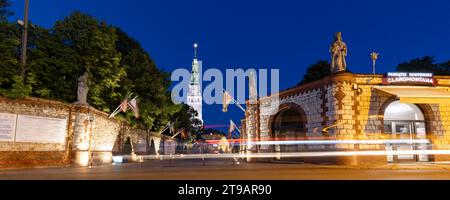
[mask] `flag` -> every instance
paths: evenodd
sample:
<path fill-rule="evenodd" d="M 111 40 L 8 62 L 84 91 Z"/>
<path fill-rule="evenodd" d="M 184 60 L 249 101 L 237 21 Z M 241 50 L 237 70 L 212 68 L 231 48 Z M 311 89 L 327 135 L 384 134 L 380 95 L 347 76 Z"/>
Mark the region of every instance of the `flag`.
<path fill-rule="evenodd" d="M 228 111 L 228 107 L 229 103 L 231 103 L 233 100 L 232 96 L 225 90 L 224 89 L 223 98 L 223 110 L 221 111 L 226 112 Z"/>
<path fill-rule="evenodd" d="M 174 122 L 169 122 L 169 129 L 170 133 L 174 133 L 175 131 Z"/>
<path fill-rule="evenodd" d="M 236 127 L 235 123 L 231 120 L 230 121 L 230 125 L 229 129 L 228 138 L 232 138 L 232 133 L 236 128 Z"/>
<path fill-rule="evenodd" d="M 182 139 L 188 139 L 188 135 L 186 130 L 184 129 L 181 130 L 181 135 Z"/>
<path fill-rule="evenodd" d="M 132 99 L 129 103 L 130 107 L 133 111 L 135 115 L 136 118 L 139 118 L 139 111 L 136 98 L 138 97 L 136 97 Z"/>
<path fill-rule="evenodd" d="M 128 106 L 128 101 L 126 98 L 120 105 L 120 109 L 124 112 L 126 112 L 128 107 L 127 104 Z"/>
<path fill-rule="evenodd" d="M 128 95 L 121 104 L 110 114 L 109 118 L 113 117 L 121 111 L 126 112 L 126 111 L 128 107 Z"/>

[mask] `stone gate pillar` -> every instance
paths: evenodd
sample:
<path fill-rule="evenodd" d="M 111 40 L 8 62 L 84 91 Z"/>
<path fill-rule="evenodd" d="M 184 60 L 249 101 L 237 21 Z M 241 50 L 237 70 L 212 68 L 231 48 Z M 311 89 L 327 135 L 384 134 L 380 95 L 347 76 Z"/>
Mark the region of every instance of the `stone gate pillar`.
<path fill-rule="evenodd" d="M 73 120 L 73 136 L 71 144 L 71 162 L 76 165 L 83 166 L 88 166 L 91 158 L 90 152 L 90 148 L 92 136 L 93 120 L 91 113 L 89 111 L 89 105 L 74 104 L 72 109 L 71 116 Z"/>
<path fill-rule="evenodd" d="M 258 149 L 258 145 L 254 145 L 253 142 L 259 141 L 259 105 L 257 104 L 251 104 L 247 103 L 246 118 L 246 128 L 247 142 L 246 147 L 247 161 L 250 162 L 254 159 L 250 157 L 255 153 L 257 153 Z"/>

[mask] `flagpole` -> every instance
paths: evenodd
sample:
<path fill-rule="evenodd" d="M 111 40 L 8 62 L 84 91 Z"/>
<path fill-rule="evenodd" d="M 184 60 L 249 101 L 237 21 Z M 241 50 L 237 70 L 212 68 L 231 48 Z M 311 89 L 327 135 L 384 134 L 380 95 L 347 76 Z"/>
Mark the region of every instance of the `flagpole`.
<path fill-rule="evenodd" d="M 109 116 L 109 118 L 113 116 L 119 108 L 121 106 L 118 106 Z"/>
<path fill-rule="evenodd" d="M 178 131 L 175 135 L 172 136 L 172 139 L 176 136 L 180 134 L 182 131 Z"/>
<path fill-rule="evenodd" d="M 110 115 L 108 118 L 110 118 L 114 116 L 118 113 L 119 107 L 120 109 L 122 102 Z M 132 93 L 133 92 L 129 92 L 126 96 L 127 97 L 123 100 L 129 99 L 128 98 Z"/>
<path fill-rule="evenodd" d="M 233 99 L 235 104 L 245 113 L 246 112 L 244 108 L 235 100 L 234 101 L 234 97 Z"/>
<path fill-rule="evenodd" d="M 237 126 L 236 129 L 240 134 L 241 132 Z"/>
<path fill-rule="evenodd" d="M 168 127 L 170 123 L 169 121 L 169 124 L 165 125 L 165 126 L 160 132 L 161 135 L 165 130 L 167 130 Z"/>
<path fill-rule="evenodd" d="M 116 115 L 117 114 L 120 107 L 121 106 L 118 107 L 112 112 L 108 118 L 110 118 Z"/>

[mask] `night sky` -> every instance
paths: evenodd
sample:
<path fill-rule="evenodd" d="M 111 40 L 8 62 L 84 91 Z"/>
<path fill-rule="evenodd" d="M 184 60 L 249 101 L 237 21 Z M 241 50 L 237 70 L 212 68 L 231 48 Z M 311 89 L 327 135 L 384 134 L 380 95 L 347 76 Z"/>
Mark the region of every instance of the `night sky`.
<path fill-rule="evenodd" d="M 280 68 L 280 88 L 284 89 L 296 85 L 304 74 L 306 67 L 320 59 L 329 59 L 328 50 L 335 32 L 341 31 L 348 48 L 347 68 L 355 73 L 371 73 L 370 51 L 380 52 L 376 70 L 380 73 L 395 70 L 395 66 L 400 62 L 427 55 L 435 56 L 436 62 L 450 60 L 450 1 L 396 1 L 388 0 L 366 1 L 291 1 L 209 0 L 126 0 L 30 0 L 30 21 L 45 27 L 51 27 L 56 20 L 60 20 L 75 10 L 79 10 L 121 28 L 139 41 L 159 67 L 169 72 L 180 67 L 190 69 L 193 53 L 192 43 L 199 42 L 199 57 L 203 62 L 203 69 L 212 68 L 220 68 L 224 72 L 226 68 Z M 244 115 L 236 106 L 231 105 L 228 113 L 222 113 L 221 105 L 209 106 L 203 105 L 205 124 L 228 124 L 230 118 L 239 124 Z M 23 0 L 15 0 L 12 6 L 16 15 L 9 19 L 13 21 L 23 16 Z"/>

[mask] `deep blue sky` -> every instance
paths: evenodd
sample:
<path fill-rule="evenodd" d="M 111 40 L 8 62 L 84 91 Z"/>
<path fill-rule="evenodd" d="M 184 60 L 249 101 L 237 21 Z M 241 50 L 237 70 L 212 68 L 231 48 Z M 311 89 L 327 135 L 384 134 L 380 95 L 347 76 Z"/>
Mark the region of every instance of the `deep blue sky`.
<path fill-rule="evenodd" d="M 122 28 L 141 43 L 155 61 L 159 67 L 169 71 L 179 67 L 190 68 L 193 53 L 192 44 L 197 41 L 200 45 L 199 56 L 203 61 L 203 68 L 217 67 L 222 69 L 235 67 L 280 68 L 281 89 L 293 86 L 301 79 L 306 67 L 320 59 L 329 59 L 328 49 L 333 37 L 334 32 L 341 31 L 348 48 L 347 62 L 349 70 L 359 73 L 369 73 L 371 69 L 371 62 L 368 54 L 373 51 L 381 53 L 378 63 L 378 72 L 394 71 L 396 65 L 401 62 L 425 55 L 433 55 L 438 62 L 450 59 L 450 1 L 396 1 L 388 0 L 366 1 L 357 0 L 353 1 L 290 1 L 200 0 L 94 0 L 30 0 L 30 19 L 35 23 L 45 27 L 51 27 L 54 22 L 68 15 L 76 9 Z M 238 124 L 244 114 L 233 105 L 228 113 L 221 113 L 221 106 L 204 106 L 204 116 L 206 124 L 228 124 L 230 117 Z M 10 19 L 23 18 L 23 0 L 14 0 L 12 9 L 17 14 Z"/>

